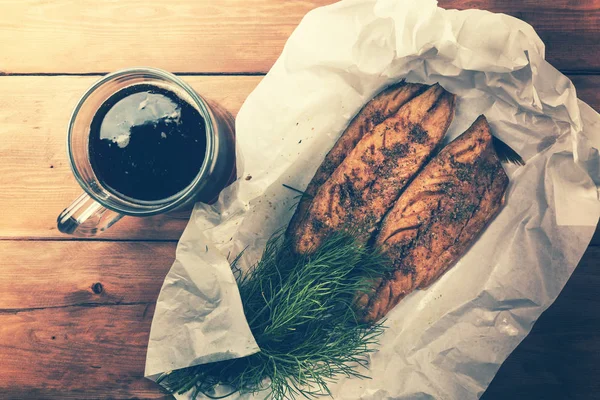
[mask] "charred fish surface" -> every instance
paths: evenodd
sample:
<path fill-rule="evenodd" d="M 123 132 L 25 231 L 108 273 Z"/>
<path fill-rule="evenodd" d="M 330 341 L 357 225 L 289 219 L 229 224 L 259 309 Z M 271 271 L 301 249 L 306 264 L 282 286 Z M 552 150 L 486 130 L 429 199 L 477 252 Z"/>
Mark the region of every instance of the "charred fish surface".
<path fill-rule="evenodd" d="M 364 135 L 328 178 L 318 189 L 311 202 L 305 215 L 291 230 L 294 247 L 297 253 L 304 254 L 314 251 L 328 234 L 334 231 L 350 231 L 356 234 L 359 241 L 367 242 L 371 235 L 386 213 L 392 206 L 404 188 L 431 156 L 441 142 L 452 120 L 454 113 L 454 96 L 436 84 L 403 105 L 393 114 Z"/>
<path fill-rule="evenodd" d="M 374 283 L 373 290 L 369 293 L 358 295 L 357 307 L 364 321 L 378 321 L 401 300 L 415 289 L 427 287 L 453 265 L 470 247 L 490 221 L 494 219 L 501 208 L 508 183 L 508 178 L 497 156 L 489 126 L 484 116 L 480 116 L 468 130 L 444 148 L 417 176 L 400 197 L 383 222 L 375 243 L 393 262 L 394 271 L 391 275 Z"/>
<path fill-rule="evenodd" d="M 386 88 L 367 103 L 353 119 L 329 152 L 309 183 L 301 198 L 294 215 L 288 227 L 288 234 L 298 229 L 298 225 L 306 215 L 312 201 L 318 190 L 327 180 L 365 134 L 369 132 L 376 126 L 397 112 L 401 107 L 418 94 L 426 90 L 428 86 L 414 83 L 406 83 L 402 81 Z"/>

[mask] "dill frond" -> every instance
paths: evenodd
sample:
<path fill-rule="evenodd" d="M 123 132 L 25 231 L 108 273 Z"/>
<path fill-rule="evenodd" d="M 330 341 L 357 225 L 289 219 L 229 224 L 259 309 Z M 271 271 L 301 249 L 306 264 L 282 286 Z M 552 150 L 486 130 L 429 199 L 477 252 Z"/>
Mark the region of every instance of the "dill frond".
<path fill-rule="evenodd" d="M 381 323 L 373 324 L 361 322 L 353 308 L 357 293 L 368 290 L 372 281 L 385 275 L 391 268 L 388 261 L 378 252 L 358 244 L 351 234 L 339 233 L 330 235 L 312 255 L 297 255 L 292 250 L 292 244 L 280 232 L 268 241 L 261 260 L 246 273 L 236 276 L 245 314 L 252 332 L 261 351 L 248 357 L 201 365 L 174 371 L 163 376 L 160 383 L 171 392 L 184 393 L 193 389 L 193 399 L 199 392 L 210 398 L 223 398 L 216 396 L 217 389 L 225 389 L 225 396 L 238 392 L 242 394 L 268 390 L 268 398 L 275 400 L 292 399 L 299 397 L 311 398 L 330 394 L 328 385 L 341 376 L 367 378 L 357 370 L 366 365 L 384 328 Z"/>

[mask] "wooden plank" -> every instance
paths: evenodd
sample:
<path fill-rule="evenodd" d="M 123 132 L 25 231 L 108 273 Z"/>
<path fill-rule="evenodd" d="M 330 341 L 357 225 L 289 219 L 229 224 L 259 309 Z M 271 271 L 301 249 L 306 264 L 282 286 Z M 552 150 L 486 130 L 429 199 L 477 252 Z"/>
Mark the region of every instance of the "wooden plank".
<path fill-rule="evenodd" d="M 0 207 L 2 214 L 0 221 L 0 238 L 68 238 L 56 230 L 56 216 L 82 192 L 72 174 L 67 159 L 65 144 L 66 128 L 71 111 L 84 91 L 99 78 L 95 77 L 61 77 L 0 77 L 0 168 Z M 145 218 L 125 218 L 100 237 L 102 238 L 151 239 L 177 240 L 187 223 L 188 212 Z M 263 77 L 257 76 L 186 76 L 185 78 L 198 92 L 219 103 L 235 115 L 245 99 Z"/>
<path fill-rule="evenodd" d="M 0 314 L 0 349 L 2 360 L 0 364 L 0 391 L 2 399 L 80 399 L 103 398 L 126 399 L 136 398 L 151 399 L 170 399 L 155 383 L 143 378 L 146 350 L 153 311 L 153 305 L 108 306 L 53 308 Z"/>
<path fill-rule="evenodd" d="M 255 0 L 249 3 L 236 0 L 200 0 L 196 1 L 176 0 L 166 3 L 161 0 L 132 0 L 122 1 L 64 0 L 48 2 L 39 0 L 3 0 L 0 22 L 0 41 L 3 45 L 0 71 L 7 73 L 76 73 L 110 71 L 134 65 L 150 65 L 178 72 L 267 72 L 280 53 L 288 37 L 306 13 L 316 7 L 333 3 L 335 0 Z M 446 8 L 478 8 L 513 15 L 531 24 L 547 45 L 547 59 L 561 70 L 600 71 L 600 59 L 596 55 L 600 49 L 600 2 L 596 0 L 550 0 L 546 1 L 530 0 L 440 0 L 439 5 Z"/>
<path fill-rule="evenodd" d="M 102 305 L 152 303 L 157 299 L 163 280 L 175 258 L 175 243 L 153 242 L 105 242 L 83 241 L 9 241 L 0 241 L 0 265 L 2 266 L 0 284 L 0 313 L 24 309 L 38 309 L 47 307 L 90 306 L 98 304 Z"/>
<path fill-rule="evenodd" d="M 56 217 L 81 191 L 72 175 L 67 159 L 65 145 L 65 131 L 69 116 L 79 97 L 97 77 L 16 77 L 0 77 L 0 142 L 0 210 L 4 211 L 0 223 L 0 238 L 72 238 L 59 233 L 56 228 Z M 189 211 L 175 214 L 145 218 L 125 218 L 98 238 L 105 239 L 146 240 L 150 239 L 177 240 L 186 225 Z M 235 114 L 246 97 L 262 78 L 258 77 L 214 76 L 184 76 L 185 80 L 191 83 L 199 92 L 216 101 Z M 600 110 L 600 76 L 572 76 L 580 97 Z"/>
<path fill-rule="evenodd" d="M 142 378 L 148 337 L 156 297 L 165 274 L 173 259 L 174 243 L 134 243 L 6 241 L 0 244 L 0 263 L 2 270 L 0 305 L 0 392 L 3 398 L 125 398 L 161 398 L 162 394 L 155 385 Z M 590 398 L 587 393 L 597 393 L 598 382 L 590 378 L 600 362 L 600 298 L 596 295 L 600 282 L 600 247 L 590 247 L 557 302 L 544 313 L 532 332 L 511 356 L 494 381 L 485 399 L 524 398 L 555 398 L 550 396 L 556 389 L 570 395 L 561 398 Z M 105 293 L 98 296 L 90 290 L 90 284 L 102 282 Z M 536 393 L 540 396 L 524 396 Z"/>
<path fill-rule="evenodd" d="M 291 1 L 256 0 L 245 2 L 237 0 L 200 1 L 176 0 L 166 2 L 162 0 L 104 0 L 63 0 L 50 2 L 37 0 L 3 0 L 0 22 L 0 43 L 3 43 L 0 70 L 6 73 L 57 72 L 105 72 L 135 65 L 149 65 L 178 72 L 267 72 L 280 53 L 286 40 L 305 14 L 313 8 L 334 2 L 334 0 L 307 0 Z"/>
<path fill-rule="evenodd" d="M 2 241 L 0 245 L 0 264 L 2 268 L 0 283 L 0 386 L 0 397 L 19 399 L 45 398 L 68 399 L 95 398 L 169 398 L 153 383 L 143 378 L 146 349 L 155 302 L 164 278 L 175 257 L 175 243 L 137 242 Z"/>

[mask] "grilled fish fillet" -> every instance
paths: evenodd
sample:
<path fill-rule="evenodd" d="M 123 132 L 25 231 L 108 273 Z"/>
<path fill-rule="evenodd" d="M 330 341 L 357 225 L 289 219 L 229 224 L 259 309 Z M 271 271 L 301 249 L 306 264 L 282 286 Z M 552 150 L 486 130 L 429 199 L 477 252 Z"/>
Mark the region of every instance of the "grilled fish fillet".
<path fill-rule="evenodd" d="M 508 184 L 508 178 L 503 169 L 494 148 L 489 126 L 484 116 L 480 116 L 467 131 L 444 148 L 419 174 L 400 197 L 385 219 L 375 242 L 392 260 L 394 268 L 392 275 L 375 283 L 373 292 L 358 297 L 357 304 L 363 320 L 372 322 L 380 319 L 404 297 L 415 289 L 427 287 L 449 268 L 469 247 L 488 223 L 497 215 L 503 203 L 504 194 Z"/>
<path fill-rule="evenodd" d="M 351 231 L 356 234 L 359 241 L 367 242 L 373 231 L 398 197 L 401 191 L 427 160 L 443 139 L 454 114 L 454 96 L 436 84 L 400 107 L 398 111 L 363 136 L 352 150 L 315 194 L 305 216 L 291 232 L 295 251 L 301 254 L 309 253 L 318 247 L 323 239 L 332 231 Z"/>
<path fill-rule="evenodd" d="M 402 81 L 386 88 L 367 103 L 353 119 L 327 155 L 307 187 L 298 205 L 295 213 L 288 227 L 288 232 L 295 232 L 301 220 L 305 217 L 309 207 L 320 186 L 325 183 L 335 170 L 342 162 L 362 137 L 376 126 L 395 113 L 408 101 L 426 89 L 426 85 L 411 83 L 406 83 Z"/>

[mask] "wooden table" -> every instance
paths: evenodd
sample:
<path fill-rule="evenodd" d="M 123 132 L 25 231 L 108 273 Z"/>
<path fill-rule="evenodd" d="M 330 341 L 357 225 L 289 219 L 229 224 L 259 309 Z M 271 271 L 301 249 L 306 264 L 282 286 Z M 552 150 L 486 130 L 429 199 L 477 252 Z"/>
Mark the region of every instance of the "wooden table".
<path fill-rule="evenodd" d="M 276 59 L 287 38 L 305 13 L 332 0 L 105 0 L 0 0 L 0 399 L 75 398 L 170 398 L 143 376 L 146 348 L 155 302 L 164 277 L 174 258 L 176 243 L 186 223 L 185 215 L 141 219 L 125 218 L 104 235 L 87 241 L 61 235 L 54 224 L 58 213 L 81 192 L 70 171 L 65 152 L 65 132 L 69 115 L 81 94 L 102 74 L 129 66 L 148 65 L 179 73 L 200 93 L 222 104 L 234 114 Z M 595 239 L 559 299 L 540 319 L 529 336 L 507 360 L 483 399 L 599 399 L 600 382 L 596 377 L 600 362 L 600 300 L 599 239 Z M 600 110 L 600 0 L 441 0 L 440 5 L 447 8 L 480 8 L 514 15 L 532 24 L 547 45 L 547 59 L 573 79 L 581 99 Z"/>

